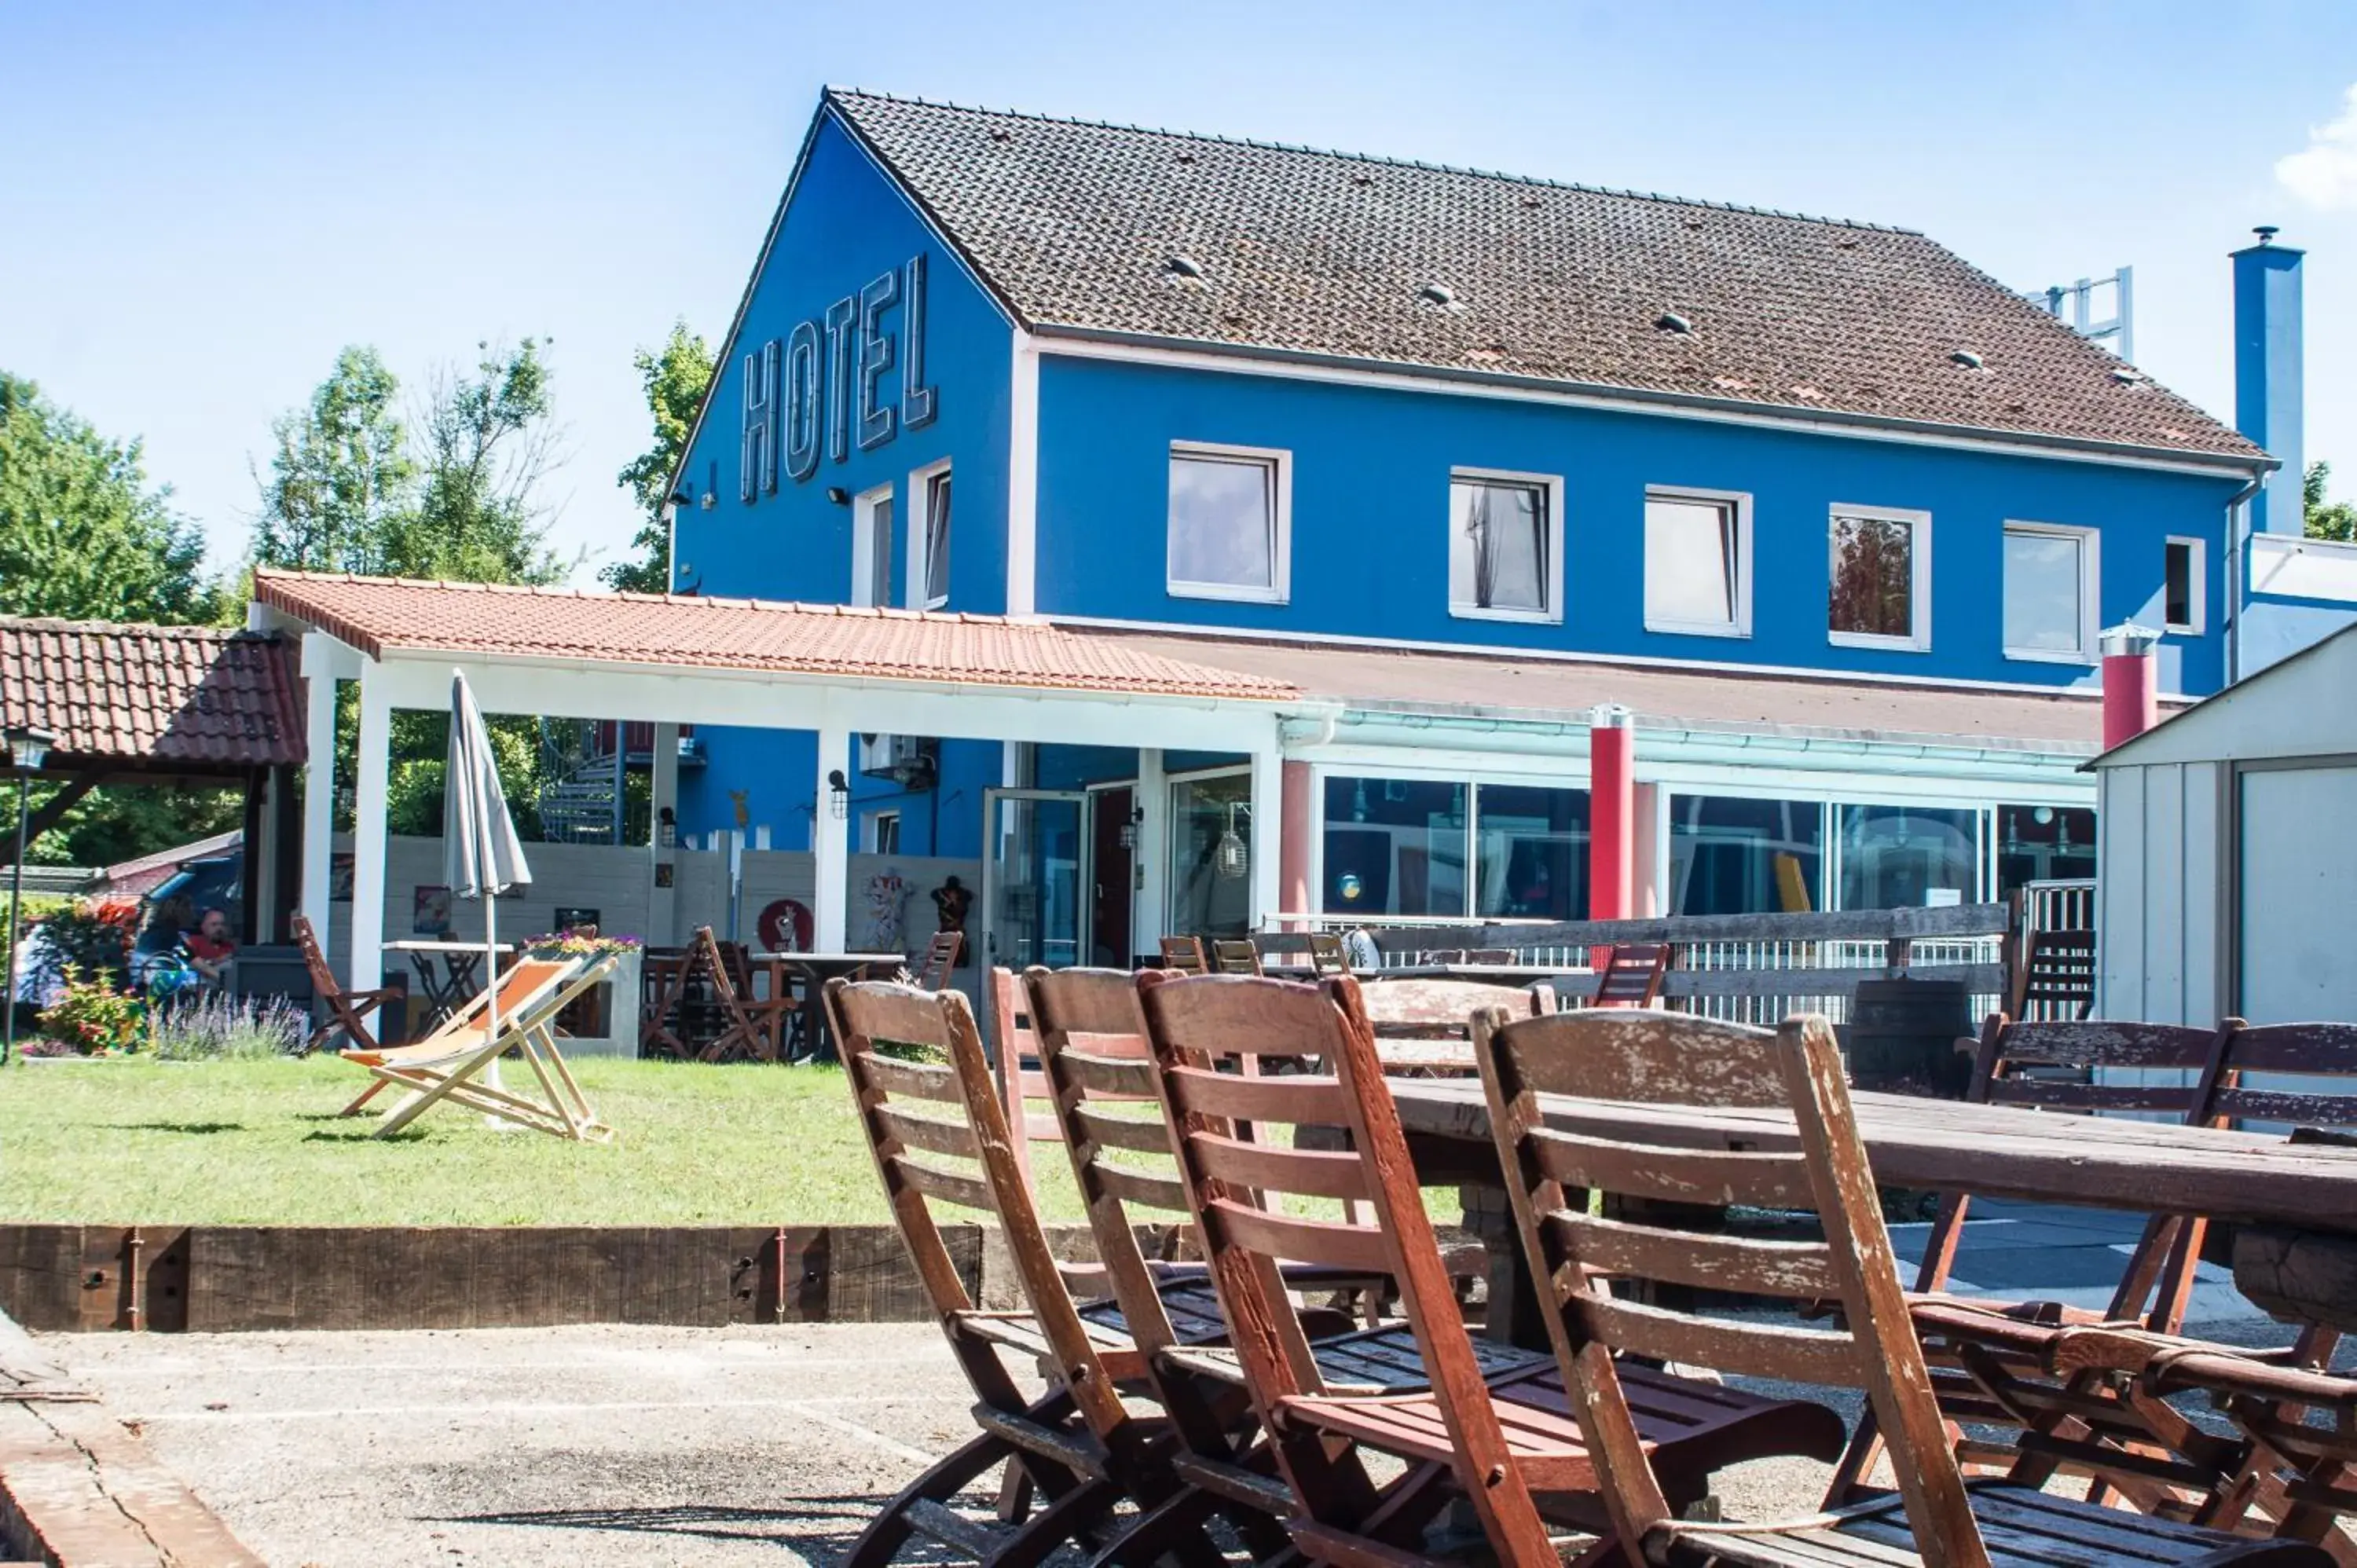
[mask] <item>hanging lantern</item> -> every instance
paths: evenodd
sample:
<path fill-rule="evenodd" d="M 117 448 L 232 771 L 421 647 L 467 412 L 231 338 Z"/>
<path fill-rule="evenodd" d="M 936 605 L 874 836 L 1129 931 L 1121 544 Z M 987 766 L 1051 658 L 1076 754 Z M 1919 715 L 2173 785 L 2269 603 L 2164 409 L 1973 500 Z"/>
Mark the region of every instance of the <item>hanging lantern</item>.
<path fill-rule="evenodd" d="M 1214 860 L 1215 875 L 1222 879 L 1237 880 L 1248 875 L 1251 852 L 1236 829 L 1236 805 L 1232 802 L 1227 807 L 1226 824 L 1217 845 Z"/>

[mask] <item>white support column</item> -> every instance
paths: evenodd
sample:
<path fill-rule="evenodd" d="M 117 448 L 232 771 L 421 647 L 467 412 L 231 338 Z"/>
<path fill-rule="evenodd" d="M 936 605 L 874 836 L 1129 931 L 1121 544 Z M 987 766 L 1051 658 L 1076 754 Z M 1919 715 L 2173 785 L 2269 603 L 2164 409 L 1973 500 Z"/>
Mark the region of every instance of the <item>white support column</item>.
<path fill-rule="evenodd" d="M 1138 750 L 1135 805 L 1145 813 L 1138 825 L 1135 862 L 1143 875 L 1138 878 L 1133 908 L 1133 946 L 1138 954 L 1154 952 L 1165 933 L 1168 916 L 1167 874 L 1169 862 L 1169 789 L 1165 771 L 1163 752 L 1157 747 Z"/>
<path fill-rule="evenodd" d="M 1251 929 L 1255 931 L 1274 929 L 1274 918 L 1282 906 L 1281 856 L 1282 836 L 1282 755 L 1273 734 L 1267 746 L 1251 753 L 1251 790 L 1252 834 L 1250 846 Z"/>
<path fill-rule="evenodd" d="M 650 896 L 647 940 L 661 947 L 676 943 L 676 891 L 673 886 L 663 885 L 653 868 L 668 865 L 675 869 L 678 852 L 674 822 L 674 843 L 663 843 L 663 812 L 668 809 L 675 814 L 678 797 L 679 725 L 660 724 L 654 726 L 651 770 Z"/>
<path fill-rule="evenodd" d="M 331 870 L 336 777 L 335 711 L 338 691 L 335 674 L 327 658 L 313 660 L 307 646 L 307 765 L 302 815 L 299 908 L 313 928 L 324 955 L 331 938 Z"/>
<path fill-rule="evenodd" d="M 841 951 L 845 948 L 847 927 L 848 819 L 835 814 L 830 775 L 840 770 L 847 779 L 851 751 L 848 729 L 822 729 L 817 732 L 816 781 L 813 806 L 813 834 L 814 886 L 813 910 L 813 944 L 818 951 Z"/>
<path fill-rule="evenodd" d="M 374 989 L 382 983 L 382 948 L 386 887 L 387 833 L 386 827 L 391 703 L 381 671 L 371 662 L 361 671 L 355 807 L 353 899 L 347 983 L 352 991 Z"/>

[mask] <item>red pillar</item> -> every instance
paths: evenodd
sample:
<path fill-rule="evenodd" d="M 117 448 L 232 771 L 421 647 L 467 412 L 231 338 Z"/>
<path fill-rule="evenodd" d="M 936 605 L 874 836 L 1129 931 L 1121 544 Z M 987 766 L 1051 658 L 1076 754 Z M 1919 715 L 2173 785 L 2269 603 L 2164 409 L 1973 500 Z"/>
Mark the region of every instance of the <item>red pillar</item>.
<path fill-rule="evenodd" d="M 2124 623 L 2102 633 L 2102 663 L 2103 746 L 2105 750 L 2120 746 L 2158 724 L 2158 632 L 2131 623 Z"/>
<path fill-rule="evenodd" d="M 1303 914 L 1311 908 L 1309 884 L 1310 843 L 1313 822 L 1310 766 L 1306 762 L 1287 761 L 1282 763 L 1280 794 L 1279 906 L 1282 913 Z"/>
<path fill-rule="evenodd" d="M 1588 916 L 1592 919 L 1622 919 L 1633 917 L 1633 871 L 1636 853 L 1633 768 L 1633 730 L 1629 709 L 1606 703 L 1595 710 L 1590 735 L 1590 886 Z"/>

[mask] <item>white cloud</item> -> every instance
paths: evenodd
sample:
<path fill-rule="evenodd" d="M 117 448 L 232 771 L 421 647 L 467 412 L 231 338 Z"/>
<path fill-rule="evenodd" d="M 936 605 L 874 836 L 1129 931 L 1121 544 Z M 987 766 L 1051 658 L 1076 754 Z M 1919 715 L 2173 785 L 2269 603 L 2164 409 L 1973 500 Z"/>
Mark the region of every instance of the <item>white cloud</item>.
<path fill-rule="evenodd" d="M 2279 159 L 2274 167 L 2277 183 L 2299 200 L 2318 209 L 2331 210 L 2357 208 L 2357 85 L 2349 88 L 2339 117 L 2310 131 L 2308 148 Z"/>

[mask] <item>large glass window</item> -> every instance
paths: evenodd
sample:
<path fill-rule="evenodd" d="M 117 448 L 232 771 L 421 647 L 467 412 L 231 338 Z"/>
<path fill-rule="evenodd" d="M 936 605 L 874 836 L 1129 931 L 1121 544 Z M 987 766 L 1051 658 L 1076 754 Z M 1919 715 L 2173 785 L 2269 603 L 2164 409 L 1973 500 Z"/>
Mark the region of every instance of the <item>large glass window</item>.
<path fill-rule="evenodd" d="M 1738 499 L 1659 492 L 1647 495 L 1645 510 L 1645 624 L 1650 630 L 1739 636 L 1749 629 L 1742 504 Z"/>
<path fill-rule="evenodd" d="M 2008 522 L 2004 532 L 2003 624 L 2005 650 L 2011 657 L 2073 660 L 2094 658 L 2095 618 L 2093 611 L 2093 536 L 2087 531 Z"/>
<path fill-rule="evenodd" d="M 1325 782 L 1323 908 L 1329 913 L 1457 917 L 1466 911 L 1467 785 L 1458 782 L 1330 776 Z"/>
<path fill-rule="evenodd" d="M 2096 813 L 2092 808 L 2041 806 L 2000 806 L 1996 812 L 1996 894 L 2001 898 L 2029 881 L 2091 879 L 2096 875 Z"/>
<path fill-rule="evenodd" d="M 1249 934 L 1250 914 L 1252 824 L 1250 775 L 1238 773 L 1172 781 L 1169 882 L 1170 930 L 1173 934 L 1235 938 Z"/>
<path fill-rule="evenodd" d="M 1451 478 L 1449 586 L 1453 612 L 1545 618 L 1553 616 L 1556 549 L 1550 487 L 1546 482 L 1462 476 Z"/>
<path fill-rule="evenodd" d="M 1477 872 L 1475 913 L 1481 918 L 1531 918 L 1565 920 L 1585 918 L 1587 910 L 1589 797 L 1587 791 L 1544 787 L 1482 784 L 1477 786 Z"/>
<path fill-rule="evenodd" d="M 1830 522 L 1829 630 L 1834 642 L 1920 649 L 1929 647 L 1928 580 L 1929 518 L 1925 514 L 1835 510 Z"/>
<path fill-rule="evenodd" d="M 1285 581 L 1282 455 L 1216 449 L 1174 447 L 1169 461 L 1168 589 L 1177 596 L 1282 599 Z"/>
<path fill-rule="evenodd" d="M 1913 806 L 1846 805 L 1837 807 L 1840 841 L 1840 908 L 1872 909 L 1974 902 L 1978 897 L 1978 811 Z"/>
<path fill-rule="evenodd" d="M 1671 802 L 1669 908 L 1677 915 L 1796 913 L 1823 909 L 1823 807 L 1819 801 L 1674 796 Z"/>

